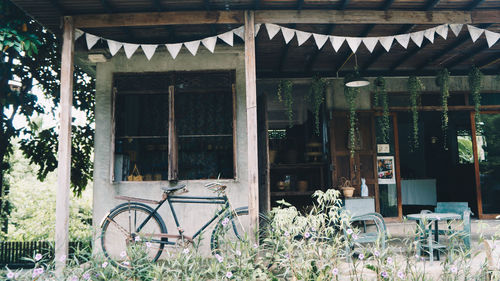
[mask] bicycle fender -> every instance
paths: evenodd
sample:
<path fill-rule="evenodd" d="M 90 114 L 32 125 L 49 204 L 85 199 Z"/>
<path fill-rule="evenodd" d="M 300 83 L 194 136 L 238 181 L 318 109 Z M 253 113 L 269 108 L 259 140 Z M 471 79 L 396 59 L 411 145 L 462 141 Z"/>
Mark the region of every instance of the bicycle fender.
<path fill-rule="evenodd" d="M 129 205 L 134 205 L 143 207 L 147 209 L 151 212 L 154 212 L 154 209 L 147 205 L 142 203 L 136 202 L 124 202 L 126 203 L 122 203 L 114 207 L 114 208 L 107 212 L 108 213 L 104 216 L 99 225 L 102 228 L 107 217 L 108 217 L 113 213 L 118 210 Z M 165 224 L 162 218 L 156 213 L 155 216 L 159 217 L 158 218 L 165 228 L 166 230 Z"/>

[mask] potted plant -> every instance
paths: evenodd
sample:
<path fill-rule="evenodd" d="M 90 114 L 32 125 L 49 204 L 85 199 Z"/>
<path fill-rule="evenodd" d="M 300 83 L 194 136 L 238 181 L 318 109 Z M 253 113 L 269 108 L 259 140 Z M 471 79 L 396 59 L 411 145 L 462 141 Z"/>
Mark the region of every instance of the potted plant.
<path fill-rule="evenodd" d="M 350 180 L 344 177 L 342 177 L 340 181 L 341 182 L 340 189 L 342 190 L 344 197 L 348 198 L 352 197 L 354 193 L 355 187 L 353 187 Z"/>

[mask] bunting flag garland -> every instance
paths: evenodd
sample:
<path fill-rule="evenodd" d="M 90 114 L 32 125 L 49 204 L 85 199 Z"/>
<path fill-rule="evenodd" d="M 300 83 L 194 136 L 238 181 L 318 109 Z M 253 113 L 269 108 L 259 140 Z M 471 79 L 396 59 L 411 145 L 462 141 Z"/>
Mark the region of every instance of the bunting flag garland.
<path fill-rule="evenodd" d="M 174 60 L 178 54 L 179 53 L 181 48 L 183 44 L 181 43 L 178 43 L 174 44 L 165 44 L 165 45 L 167 49 L 171 55 Z"/>
<path fill-rule="evenodd" d="M 141 44 L 141 47 L 146 56 L 148 60 L 150 60 L 154 54 L 156 49 L 158 46 L 159 45 L 151 44 Z"/>
<path fill-rule="evenodd" d="M 438 26 L 436 29 L 436 33 L 442 37 L 442 38 L 446 40 L 447 39 L 448 29 L 448 25 L 446 24 L 445 24 Z"/>
<path fill-rule="evenodd" d="M 380 37 L 379 40 L 381 44 L 385 49 L 388 53 L 390 49 L 394 40 L 395 36 L 386 36 L 384 37 Z"/>
<path fill-rule="evenodd" d="M 338 51 L 343 44 L 346 38 L 345 37 L 331 36 L 330 35 L 330 39 L 332 46 L 337 53 Z"/>
<path fill-rule="evenodd" d="M 372 53 L 378 41 L 378 38 L 376 37 L 365 37 L 367 38 L 363 38 L 363 42 L 365 46 L 366 46 L 370 53 Z"/>
<path fill-rule="evenodd" d="M 469 25 L 467 25 L 468 30 L 472 40 L 474 42 L 481 36 L 484 31 L 484 29 L 479 28 Z"/>
<path fill-rule="evenodd" d="M 328 39 L 328 36 L 326 35 L 318 34 L 314 33 L 313 36 L 316 44 L 319 50 L 320 49 L 321 49 Z"/>
<path fill-rule="evenodd" d="M 500 33 L 491 32 L 491 31 L 486 30 L 484 31 L 488 45 L 489 48 L 495 44 L 500 38 Z"/>
<path fill-rule="evenodd" d="M 404 48 L 407 49 L 409 42 L 413 41 L 418 47 L 422 47 L 424 38 L 428 39 L 430 43 L 434 43 L 436 33 L 446 41 L 449 28 L 457 38 L 464 24 L 444 24 L 427 29 L 411 33 L 388 36 L 372 37 L 359 37 L 337 36 L 306 32 L 266 22 L 265 26 L 270 40 L 274 38 L 280 30 L 287 45 L 296 35 L 298 46 L 302 45 L 312 37 L 318 50 L 322 49 L 328 39 L 336 53 L 340 50 L 345 40 L 353 53 L 357 51 L 362 42 L 371 54 L 379 42 L 386 51 L 389 52 L 395 40 Z M 177 57 L 183 45 L 194 57 L 197 53 L 201 43 L 209 52 L 214 53 L 218 38 L 230 46 L 234 46 L 234 34 L 244 40 L 244 25 L 232 30 L 213 36 L 197 40 L 182 43 L 164 44 L 173 59 Z M 91 34 L 85 32 L 79 29 L 75 29 L 74 33 L 75 41 L 84 35 L 87 47 L 89 50 L 97 44 L 100 39 L 104 40 L 107 44 L 110 53 L 113 57 L 123 47 L 126 57 L 131 58 L 140 45 L 147 59 L 150 60 L 154 55 L 159 44 L 138 44 L 126 43 L 104 38 Z M 488 47 L 491 47 L 500 41 L 500 33 L 494 32 L 480 28 L 471 25 L 467 25 L 468 32 L 473 42 L 477 41 L 484 32 Z M 255 24 L 255 37 L 258 33 L 262 24 Z"/>
<path fill-rule="evenodd" d="M 450 29 L 451 29 L 455 36 L 456 37 L 458 36 L 463 26 L 463 24 L 449 24 Z"/>
<path fill-rule="evenodd" d="M 189 51 L 193 56 L 195 56 L 199 47 L 200 43 L 200 40 L 195 40 L 193 41 L 185 42 L 184 45 Z"/>
<path fill-rule="evenodd" d="M 278 25 L 272 24 L 268 24 L 266 23 L 265 25 L 268 32 L 269 38 L 271 40 L 273 39 L 275 35 L 279 32 L 280 28 Z"/>
<path fill-rule="evenodd" d="M 86 40 L 87 46 L 89 50 L 97 43 L 100 38 L 100 37 L 87 33 L 84 35 L 86 36 Z"/>
<path fill-rule="evenodd" d="M 124 46 L 125 53 L 128 59 L 130 59 L 139 46 L 140 45 L 136 44 L 123 43 L 123 48 Z"/>
<path fill-rule="evenodd" d="M 396 35 L 395 38 L 398 43 L 405 49 L 407 49 L 410 39 L 410 34 L 402 34 L 400 35 Z"/>
<path fill-rule="evenodd" d="M 212 53 L 214 53 L 215 47 L 217 40 L 217 36 L 212 36 L 214 37 L 209 37 L 202 40 L 201 41 L 204 46 Z"/>
<path fill-rule="evenodd" d="M 111 40 L 108 39 L 107 41 L 108 47 L 112 56 L 114 56 L 119 50 L 122 47 L 123 43 L 117 41 Z"/>
<path fill-rule="evenodd" d="M 286 44 L 288 44 L 294 36 L 295 34 L 295 30 L 289 28 L 283 27 L 281 27 L 281 31 L 284 38 Z"/>
<path fill-rule="evenodd" d="M 419 47 L 421 47 L 423 41 L 424 35 L 424 31 L 420 31 L 416 32 L 410 33 L 410 36 L 413 42 Z"/>

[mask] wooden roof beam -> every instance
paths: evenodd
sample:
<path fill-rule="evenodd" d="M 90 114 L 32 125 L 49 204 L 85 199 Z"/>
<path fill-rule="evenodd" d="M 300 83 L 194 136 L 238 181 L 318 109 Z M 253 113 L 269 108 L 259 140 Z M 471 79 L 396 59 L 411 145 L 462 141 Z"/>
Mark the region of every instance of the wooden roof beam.
<path fill-rule="evenodd" d="M 255 15 L 257 23 L 294 24 L 432 24 L 455 23 L 475 24 L 500 22 L 500 13 L 496 10 L 456 11 L 419 11 L 397 10 L 384 11 L 368 10 L 285 10 L 256 10 Z M 212 11 L 175 11 L 140 13 L 119 13 L 76 15 L 74 17 L 76 28 L 94 28 L 103 27 L 136 26 L 178 25 L 201 24 L 243 24 L 243 11 Z"/>
<path fill-rule="evenodd" d="M 352 52 L 349 52 L 349 53 L 342 57 L 341 61 L 340 59 L 339 61 L 335 67 L 335 72 L 338 73 L 347 62 L 351 56 Z M 366 27 L 361 33 L 359 36 L 360 37 L 365 37 L 373 29 L 375 25 L 373 24 L 371 24 L 367 26 Z"/>
<path fill-rule="evenodd" d="M 476 8 L 478 6 L 484 2 L 484 0 L 474 0 L 465 8 L 468 10 L 472 10 Z"/>
<path fill-rule="evenodd" d="M 473 57 L 483 51 L 489 48 L 487 42 L 483 41 L 477 45 L 471 49 L 470 49 L 462 54 L 458 59 L 452 61 L 452 62 L 445 65 L 446 68 L 451 69 L 460 64 L 470 59 L 473 61 Z"/>
<path fill-rule="evenodd" d="M 280 54 L 281 52 L 281 55 L 277 71 L 280 72 L 282 72 L 286 58 L 288 54 L 289 49 L 291 44 L 291 40 L 289 43 L 285 43 L 285 44 L 282 48 Z M 293 24 L 289 27 L 293 29 L 297 26 L 294 24 Z"/>
<path fill-rule="evenodd" d="M 306 69 L 306 72 L 310 72 L 312 69 L 317 60 L 318 57 L 321 52 L 321 49 L 318 49 L 314 51 L 314 52 L 310 57 L 305 69 Z M 335 28 L 335 24 L 329 24 L 326 29 L 324 34 L 329 35 L 333 32 Z M 330 42 L 326 42 L 324 46 Z"/>
<path fill-rule="evenodd" d="M 428 45 L 429 45 L 430 41 L 426 40 L 423 41 L 421 47 L 415 46 L 415 48 L 411 51 L 403 58 L 399 60 L 390 67 L 389 71 L 392 72 L 407 61 L 414 57 L 414 56 L 422 50 Z"/>
<path fill-rule="evenodd" d="M 347 7 L 349 3 L 349 0 L 342 0 L 342 1 L 339 7 L 340 10 L 345 10 Z"/>

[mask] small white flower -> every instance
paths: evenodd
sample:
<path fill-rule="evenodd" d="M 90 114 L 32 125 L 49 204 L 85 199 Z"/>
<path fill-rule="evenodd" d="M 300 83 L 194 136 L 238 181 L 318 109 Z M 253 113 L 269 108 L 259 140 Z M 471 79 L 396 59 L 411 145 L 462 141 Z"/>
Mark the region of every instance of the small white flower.
<path fill-rule="evenodd" d="M 353 232 L 353 230 L 351 229 L 349 229 L 345 232 L 349 235 L 351 235 Z"/>
<path fill-rule="evenodd" d="M 285 231 L 284 234 L 285 237 L 289 237 L 290 235 L 288 231 Z"/>
<path fill-rule="evenodd" d="M 309 232 L 305 232 L 304 237 L 307 239 L 311 237 L 311 234 Z"/>
<path fill-rule="evenodd" d="M 229 223 L 229 218 L 225 217 L 227 218 L 224 218 L 223 222 L 222 220 L 222 225 L 225 226 Z"/>
<path fill-rule="evenodd" d="M 452 273 L 457 273 L 458 272 L 458 268 L 456 266 L 452 266 L 450 270 Z"/>
<path fill-rule="evenodd" d="M 137 242 L 141 241 L 141 240 L 140 236 L 135 236 L 134 240 Z"/>
<path fill-rule="evenodd" d="M 233 277 L 233 275 L 231 271 L 229 271 L 226 273 L 226 277 L 229 279 Z"/>
<path fill-rule="evenodd" d="M 188 254 L 189 252 L 189 248 L 185 248 L 183 251 L 184 254 Z"/>
<path fill-rule="evenodd" d="M 256 250 L 258 248 L 258 244 L 256 243 L 254 243 L 253 246 Z"/>
<path fill-rule="evenodd" d="M 106 268 L 108 266 L 108 262 L 103 262 L 101 266 L 102 268 Z"/>
<path fill-rule="evenodd" d="M 399 270 L 398 274 L 397 274 L 400 279 L 404 279 L 405 277 L 404 273 L 400 271 Z"/>
<path fill-rule="evenodd" d="M 335 277 L 337 275 L 339 271 L 338 268 L 334 268 L 332 271 L 332 273 Z"/>
<path fill-rule="evenodd" d="M 358 235 L 357 234 L 353 234 L 352 237 L 354 239 L 358 239 Z"/>
<path fill-rule="evenodd" d="M 373 254 L 375 255 L 373 256 L 379 257 L 380 254 L 378 250 L 375 250 Z"/>
<path fill-rule="evenodd" d="M 390 264 L 392 264 L 393 260 L 391 257 L 388 257 L 387 259 L 387 263 Z"/>
<path fill-rule="evenodd" d="M 66 260 L 67 256 L 66 255 L 62 255 L 59 260 L 61 262 L 67 261 Z"/>
<path fill-rule="evenodd" d="M 127 255 L 126 251 L 122 251 L 120 254 L 120 257 L 123 258 L 127 256 Z"/>
<path fill-rule="evenodd" d="M 35 261 L 38 261 L 42 259 L 42 255 L 39 253 L 38 252 L 35 256 Z"/>
<path fill-rule="evenodd" d="M 222 263 L 223 261 L 223 257 L 221 255 L 217 254 L 215 254 L 215 256 L 219 263 Z"/>
<path fill-rule="evenodd" d="M 152 244 L 151 242 L 146 242 L 146 247 L 149 248 L 153 245 Z"/>
<path fill-rule="evenodd" d="M 362 253 L 360 254 L 359 254 L 358 258 L 361 260 L 365 259 L 364 258 L 364 254 Z"/>
<path fill-rule="evenodd" d="M 127 261 L 125 261 L 121 264 L 124 266 L 128 266 L 131 264 Z"/>
<path fill-rule="evenodd" d="M 13 272 L 9 271 L 7 274 L 7 278 L 9 279 L 13 279 L 15 275 Z"/>
<path fill-rule="evenodd" d="M 237 256 L 241 256 L 242 253 L 240 252 L 242 251 L 236 250 L 235 253 Z"/>

